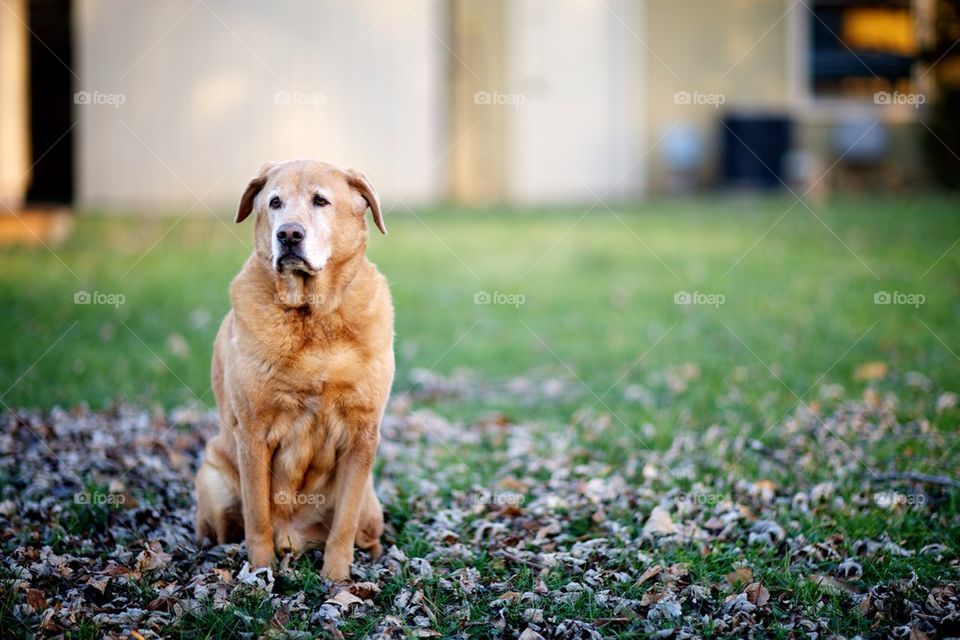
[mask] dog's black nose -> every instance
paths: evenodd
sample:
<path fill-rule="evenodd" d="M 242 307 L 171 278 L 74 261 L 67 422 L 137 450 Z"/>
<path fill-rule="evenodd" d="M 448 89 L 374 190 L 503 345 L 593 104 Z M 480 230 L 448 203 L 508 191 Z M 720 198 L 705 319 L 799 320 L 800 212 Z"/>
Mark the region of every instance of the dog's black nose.
<path fill-rule="evenodd" d="M 303 226 L 297 223 L 285 223 L 278 228 L 276 236 L 282 246 L 291 247 L 298 245 L 303 239 L 305 235 L 305 230 Z"/>

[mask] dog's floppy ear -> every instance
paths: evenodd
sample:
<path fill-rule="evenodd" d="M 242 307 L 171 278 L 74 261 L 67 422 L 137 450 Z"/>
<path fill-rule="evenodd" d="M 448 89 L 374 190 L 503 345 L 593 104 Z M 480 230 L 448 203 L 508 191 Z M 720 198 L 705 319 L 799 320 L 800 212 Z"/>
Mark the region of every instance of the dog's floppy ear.
<path fill-rule="evenodd" d="M 362 196 L 371 210 L 376 225 L 382 234 L 386 235 L 387 231 L 384 224 L 378 195 L 368 180 L 363 174 L 356 170 L 351 169 L 346 172 L 348 184 Z"/>
<path fill-rule="evenodd" d="M 248 217 L 252 211 L 255 198 L 267 181 L 267 173 L 278 164 L 275 162 L 266 162 L 261 165 L 256 176 L 251 179 L 241 197 L 235 219 L 235 223 L 240 223 Z"/>

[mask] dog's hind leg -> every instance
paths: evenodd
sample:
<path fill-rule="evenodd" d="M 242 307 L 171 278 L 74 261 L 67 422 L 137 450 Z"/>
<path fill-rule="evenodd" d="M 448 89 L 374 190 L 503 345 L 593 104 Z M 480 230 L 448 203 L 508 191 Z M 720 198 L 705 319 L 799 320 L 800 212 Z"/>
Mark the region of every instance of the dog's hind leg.
<path fill-rule="evenodd" d="M 197 541 L 201 542 L 207 538 L 214 538 L 217 543 L 238 542 L 243 539 L 243 524 L 240 497 L 234 486 L 210 460 L 213 447 L 208 446 L 206 453 L 207 457 L 197 474 L 195 483 L 197 502 L 196 533 Z"/>
<path fill-rule="evenodd" d="M 383 531 L 383 511 L 373 487 L 373 479 L 371 475 L 368 479 L 363 498 L 355 544 L 357 548 L 368 551 L 372 559 L 376 559 L 383 553 L 380 541 Z"/>

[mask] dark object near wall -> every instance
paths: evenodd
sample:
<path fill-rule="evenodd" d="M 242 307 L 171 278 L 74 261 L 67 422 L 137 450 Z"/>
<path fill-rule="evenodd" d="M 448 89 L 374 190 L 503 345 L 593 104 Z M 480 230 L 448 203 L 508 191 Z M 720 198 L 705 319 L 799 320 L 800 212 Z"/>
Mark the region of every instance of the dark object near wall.
<path fill-rule="evenodd" d="M 939 0 L 935 6 L 935 40 L 933 46 L 923 54 L 924 62 L 930 65 L 937 89 L 929 111 L 923 119 L 927 126 L 922 130 L 924 152 L 931 175 L 942 186 L 952 189 L 960 189 L 960 109 L 960 47 L 955 46 L 960 36 L 960 0 Z"/>
<path fill-rule="evenodd" d="M 72 124 L 73 90 L 71 31 L 71 2 L 67 0 L 31 0 L 28 7 L 29 25 L 31 32 L 29 49 L 30 79 L 30 137 L 32 152 L 32 178 L 26 199 L 33 203 L 71 204 L 74 194 L 74 153 Z"/>
<path fill-rule="evenodd" d="M 942 186 L 952 189 L 960 189 L 960 159 L 956 156 L 960 155 L 960 102 L 960 89 L 942 90 L 932 105 L 928 118 L 929 130 L 922 131 L 923 137 L 923 147 L 932 176 Z"/>
<path fill-rule="evenodd" d="M 774 189 L 782 187 L 787 181 L 785 158 L 792 145 L 792 125 L 790 119 L 782 115 L 730 114 L 721 120 L 720 139 L 722 185 L 729 188 Z"/>

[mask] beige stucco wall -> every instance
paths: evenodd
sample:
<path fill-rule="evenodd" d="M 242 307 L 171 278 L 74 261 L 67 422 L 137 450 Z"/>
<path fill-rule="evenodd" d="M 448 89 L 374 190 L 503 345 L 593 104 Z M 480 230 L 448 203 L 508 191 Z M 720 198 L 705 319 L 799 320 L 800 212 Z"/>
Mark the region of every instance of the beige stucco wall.
<path fill-rule="evenodd" d="M 613 202 L 643 195 L 646 184 L 646 164 L 642 156 L 649 139 L 644 123 L 646 108 L 644 81 L 649 64 L 637 35 L 645 31 L 641 3 L 636 0 L 554 0 L 546 12 L 540 0 L 515 0 L 509 3 L 508 38 L 511 54 L 507 72 L 509 90 L 522 98 L 522 104 L 510 109 L 507 147 L 511 165 L 507 186 L 508 198 L 513 202 L 543 204 L 591 204 L 600 196 Z"/>
<path fill-rule="evenodd" d="M 610 201 L 630 199 L 665 189 L 668 182 L 662 161 L 663 135 L 670 127 L 689 127 L 703 139 L 706 162 L 699 177 L 708 186 L 716 173 L 719 118 L 728 109 L 789 112 L 796 118 L 799 143 L 828 166 L 833 160 L 828 131 L 845 112 L 812 104 L 802 89 L 805 7 L 790 0 L 478 0 L 360 0 L 348 3 L 291 1 L 240 4 L 226 0 L 132 3 L 126 0 L 76 0 L 77 86 L 99 104 L 77 105 L 77 190 L 81 205 L 180 207 L 199 197 L 213 206 L 231 205 L 245 182 L 262 160 L 316 155 L 366 170 L 388 201 L 402 196 L 412 203 L 452 198 L 466 203 L 589 204 L 602 193 Z M 897 122 L 896 149 L 908 148 L 915 129 Z M 679 93 L 692 97 L 688 103 L 676 100 Z"/>
<path fill-rule="evenodd" d="M 588 206 L 601 197 L 612 202 L 642 196 L 646 184 L 643 150 L 647 142 L 642 95 L 645 60 L 636 33 L 643 29 L 639 0 L 552 0 L 548 6 L 538 0 L 454 0 L 453 26 L 455 59 L 451 61 L 453 107 L 451 140 L 458 142 L 452 153 L 452 196 L 460 202 L 479 204 L 500 201 L 518 204 Z"/>
<path fill-rule="evenodd" d="M 263 160 L 313 156 L 354 166 L 366 172 L 386 199 L 403 197 L 411 203 L 435 199 L 443 194 L 445 163 L 439 160 L 444 148 L 446 110 L 443 85 L 445 69 L 444 20 L 441 0 L 322 2 L 281 1 L 236 3 L 229 0 L 138 2 L 123 0 L 77 0 L 75 15 L 78 89 L 89 94 L 91 104 L 77 104 L 77 189 L 80 205 L 182 207 L 198 196 L 213 206 L 232 206 L 247 180 Z"/>
<path fill-rule="evenodd" d="M 507 38 L 508 0 L 451 0 L 450 5 L 451 58 L 450 63 L 450 93 L 451 107 L 449 135 L 450 197 L 456 202 L 480 205 L 500 202 L 507 198 L 506 188 L 510 167 L 507 145 L 508 121 L 513 109 L 485 103 L 477 97 L 483 94 L 492 96 L 491 91 L 504 91 L 507 84 L 507 71 L 510 53 Z"/>
<path fill-rule="evenodd" d="M 693 127 L 699 132 L 706 146 L 708 162 L 704 178 L 714 175 L 716 164 L 719 117 L 724 108 L 783 109 L 789 104 L 789 80 L 787 3 L 775 0 L 646 0 L 644 4 L 647 28 L 644 33 L 650 56 L 647 78 L 648 124 L 651 136 L 658 137 L 673 125 Z M 678 104 L 673 97 L 679 92 L 723 97 L 723 103 L 718 110 L 710 103 L 698 104 Z M 657 153 L 650 155 L 653 187 L 663 186 L 663 168 Z"/>

